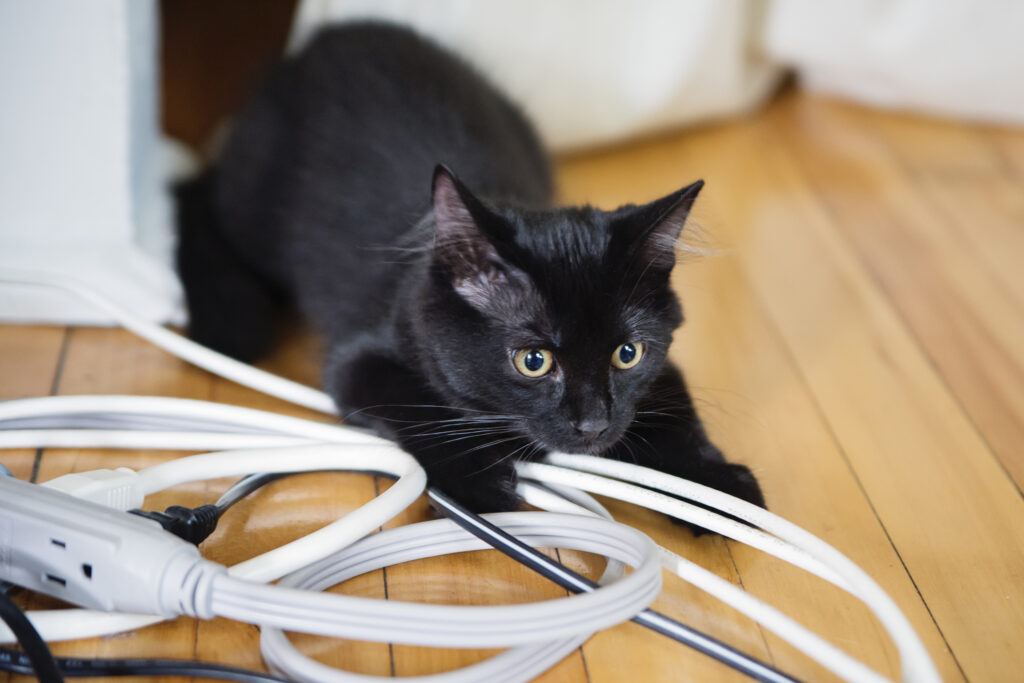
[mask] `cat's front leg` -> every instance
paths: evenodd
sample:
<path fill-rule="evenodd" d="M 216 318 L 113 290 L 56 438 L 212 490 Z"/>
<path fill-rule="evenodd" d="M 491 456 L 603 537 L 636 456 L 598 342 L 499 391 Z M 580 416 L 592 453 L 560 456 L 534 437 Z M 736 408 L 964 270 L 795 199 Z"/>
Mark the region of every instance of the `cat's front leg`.
<path fill-rule="evenodd" d="M 711 487 L 761 507 L 765 507 L 765 499 L 759 484 L 750 469 L 744 465 L 727 462 L 721 451 L 710 441 L 698 415 L 682 374 L 673 366 L 667 365 L 638 406 L 636 416 L 625 437 L 606 455 L 627 462 L 633 462 Z M 705 529 L 686 524 L 697 533 L 705 533 Z"/>
<path fill-rule="evenodd" d="M 512 511 L 519 509 L 522 502 L 516 491 L 517 477 L 513 462 L 500 462 L 499 455 L 497 460 L 492 459 L 490 464 L 477 462 L 473 464 L 477 471 L 467 471 L 468 468 L 453 468 L 435 467 L 424 465 L 431 483 L 470 510 L 477 513 Z"/>
<path fill-rule="evenodd" d="M 476 513 L 516 510 L 522 502 L 516 493 L 515 460 L 529 449 L 529 442 L 515 434 L 501 419 L 478 410 L 449 406 L 418 372 L 383 351 L 362 349 L 333 358 L 329 371 L 329 390 L 348 422 L 371 427 L 382 435 L 395 440 L 424 467 L 430 483 Z"/>

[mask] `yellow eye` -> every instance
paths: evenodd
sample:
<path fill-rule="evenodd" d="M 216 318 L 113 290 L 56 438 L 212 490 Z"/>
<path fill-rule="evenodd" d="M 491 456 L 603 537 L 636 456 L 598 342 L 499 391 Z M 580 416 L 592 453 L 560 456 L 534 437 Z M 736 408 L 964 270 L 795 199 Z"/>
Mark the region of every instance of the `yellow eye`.
<path fill-rule="evenodd" d="M 635 367 L 643 357 L 645 348 L 643 342 L 628 342 L 618 346 L 613 353 L 611 360 L 614 367 L 622 370 L 626 370 Z"/>
<path fill-rule="evenodd" d="M 513 357 L 513 363 L 518 372 L 527 377 L 534 378 L 538 378 L 547 374 L 552 369 L 554 357 L 551 351 L 544 349 L 529 348 L 517 350 Z"/>

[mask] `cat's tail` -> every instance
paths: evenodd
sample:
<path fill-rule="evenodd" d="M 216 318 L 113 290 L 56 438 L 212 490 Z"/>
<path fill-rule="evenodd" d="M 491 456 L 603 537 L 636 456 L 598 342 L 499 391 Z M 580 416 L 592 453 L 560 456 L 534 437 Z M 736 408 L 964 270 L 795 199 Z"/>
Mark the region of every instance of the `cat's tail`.
<path fill-rule="evenodd" d="M 178 235 L 176 259 L 178 272 L 183 283 L 189 316 L 189 336 L 199 343 L 244 362 L 253 362 L 270 350 L 275 338 L 275 323 L 279 309 L 278 298 L 271 285 L 245 264 L 224 236 L 219 222 L 214 200 L 215 170 L 209 170 L 196 177 L 179 183 L 174 188 Z"/>

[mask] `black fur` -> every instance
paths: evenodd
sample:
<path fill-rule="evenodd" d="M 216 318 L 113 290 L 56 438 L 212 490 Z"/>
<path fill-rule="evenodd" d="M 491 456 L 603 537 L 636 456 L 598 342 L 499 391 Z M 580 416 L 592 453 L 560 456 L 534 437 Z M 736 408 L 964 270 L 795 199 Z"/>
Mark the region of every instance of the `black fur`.
<path fill-rule="evenodd" d="M 324 31 L 302 54 L 282 64 L 249 107 L 240 114 L 215 170 L 182 191 L 180 266 L 192 315 L 191 332 L 197 340 L 249 361 L 272 344 L 274 311 L 287 296 L 329 342 L 324 382 L 345 418 L 396 439 L 425 466 L 433 483 L 478 511 L 515 508 L 513 460 L 551 450 L 595 453 L 638 462 L 699 481 L 762 505 L 761 489 L 747 468 L 726 463 L 703 429 L 681 374 L 666 361 L 667 349 L 683 315 L 669 284 L 676 240 L 702 184 L 698 182 L 653 203 L 606 212 L 587 207 L 553 209 L 550 165 L 530 125 L 517 109 L 462 61 L 406 30 L 379 24 L 353 24 Z M 515 369 L 513 354 L 524 347 L 550 349 L 556 361 L 547 376 L 530 379 Z M 646 351 L 637 366 L 625 371 L 611 366 L 612 352 L 623 342 L 642 342 Z"/>

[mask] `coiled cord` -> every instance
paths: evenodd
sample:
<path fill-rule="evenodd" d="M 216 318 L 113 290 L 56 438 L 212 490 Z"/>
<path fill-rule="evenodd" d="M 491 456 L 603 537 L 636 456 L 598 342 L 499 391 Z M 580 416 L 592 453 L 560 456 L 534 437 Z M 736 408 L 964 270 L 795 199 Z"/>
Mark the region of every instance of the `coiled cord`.
<path fill-rule="evenodd" d="M 525 481 L 522 490 L 527 497 L 579 513 L 601 514 L 598 505 L 565 487 L 578 485 L 665 511 L 671 496 L 645 495 L 621 481 L 591 479 L 583 486 L 586 470 L 682 496 L 761 526 L 763 533 L 713 513 L 714 518 L 699 514 L 703 509 L 676 500 L 671 514 L 719 531 L 789 560 L 855 594 L 876 612 L 900 650 L 903 681 L 929 683 L 939 680 L 937 671 L 910 625 L 892 601 L 867 575 L 838 551 L 793 524 L 716 491 L 657 472 L 608 468 L 624 464 L 581 456 L 555 455 L 548 462 L 562 466 L 522 472 L 523 476 L 547 483 L 545 489 Z M 264 414 L 223 405 L 194 402 L 192 406 L 178 403 L 173 410 L 146 424 L 192 445 L 219 440 L 221 444 L 290 446 L 296 443 L 282 440 L 293 439 L 338 443 L 339 430 L 346 432 L 343 442 L 380 443 L 379 438 L 347 428 Z M 109 313 L 124 326 L 165 349 L 219 375 L 295 403 L 333 415 L 333 404 L 325 394 L 249 367 L 210 351 L 114 306 L 102 296 L 58 275 L 0 271 L 0 280 L 62 289 Z M 152 411 L 149 402 L 167 400 L 132 397 L 91 397 L 92 411 L 75 397 L 59 397 L 71 399 L 62 405 L 49 404 L 41 414 L 15 401 L 0 404 L 0 429 L 17 429 L 18 433 L 0 433 L 0 445 L 39 445 L 25 442 L 32 437 L 54 442 L 72 437 L 69 431 L 54 436 L 43 433 L 54 416 L 74 414 L 78 423 L 62 425 L 84 432 L 73 436 L 97 436 L 95 442 L 117 447 L 151 441 L 153 436 L 135 431 Z M 884 680 L 880 676 L 821 640 L 776 611 L 705 570 L 665 551 L 660 560 L 683 578 L 712 593 L 775 631 L 847 680 Z M 118 615 L 92 614 L 93 628 L 125 628 Z M 68 638 L 86 635 L 51 624 L 44 634 L 75 633 Z M 553 651 L 568 644 L 569 639 L 547 644 Z M 105 430 L 102 436 L 84 433 L 99 426 Z M 144 623 L 136 621 L 132 629 L 155 621 L 151 618 Z"/>

